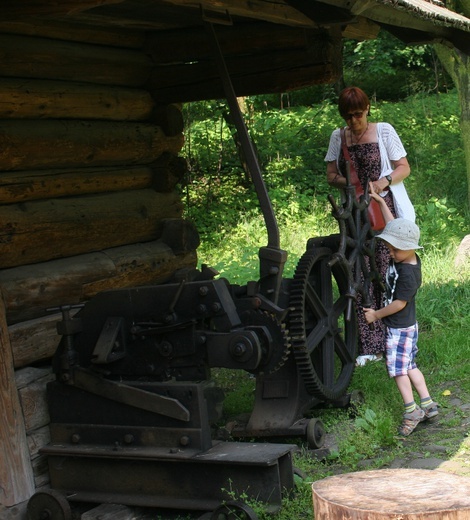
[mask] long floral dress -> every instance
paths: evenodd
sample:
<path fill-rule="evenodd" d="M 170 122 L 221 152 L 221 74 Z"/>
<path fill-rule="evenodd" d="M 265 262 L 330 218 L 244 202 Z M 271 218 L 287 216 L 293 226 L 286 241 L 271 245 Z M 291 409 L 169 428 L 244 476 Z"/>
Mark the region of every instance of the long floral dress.
<path fill-rule="evenodd" d="M 362 144 L 355 144 L 348 147 L 349 152 L 360 182 L 365 192 L 368 191 L 368 185 L 369 181 L 375 181 L 379 179 L 381 171 L 381 161 L 378 143 L 366 143 Z M 357 318 L 359 331 L 358 346 L 358 351 L 359 355 L 379 354 L 385 352 L 385 328 L 381 321 L 375 322 L 373 330 L 371 329 L 365 320 L 364 314 L 362 308 L 362 298 L 359 294 L 357 301 Z M 375 258 L 378 272 L 384 281 L 390 258 L 388 249 L 380 239 L 376 243 Z M 383 295 L 381 290 L 375 284 L 371 284 L 370 298 L 372 303 L 372 308 L 378 309 L 383 306 Z M 396 217 L 396 212 L 390 190 L 384 198 L 384 199 L 392 214 Z M 345 161 L 341 150 L 339 162 L 341 171 L 345 171 Z"/>

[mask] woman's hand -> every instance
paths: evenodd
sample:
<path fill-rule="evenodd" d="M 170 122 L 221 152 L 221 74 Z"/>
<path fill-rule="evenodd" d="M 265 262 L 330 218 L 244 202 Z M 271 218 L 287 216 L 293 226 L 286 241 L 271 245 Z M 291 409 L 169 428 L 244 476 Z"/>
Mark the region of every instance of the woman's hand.
<path fill-rule="evenodd" d="M 374 192 L 374 187 L 372 182 L 369 182 L 369 190 L 370 198 L 375 200 L 379 203 L 381 203 L 382 199 L 382 198 L 375 190 Z"/>
<path fill-rule="evenodd" d="M 382 192 L 387 188 L 389 184 L 386 178 L 384 177 L 382 178 L 381 178 L 376 181 L 371 181 L 369 184 L 369 189 L 371 194 L 376 193 L 378 194 Z"/>

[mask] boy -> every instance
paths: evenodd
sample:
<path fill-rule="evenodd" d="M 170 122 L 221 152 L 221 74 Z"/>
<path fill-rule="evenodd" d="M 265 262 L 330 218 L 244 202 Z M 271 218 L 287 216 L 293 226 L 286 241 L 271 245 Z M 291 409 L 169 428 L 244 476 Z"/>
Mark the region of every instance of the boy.
<path fill-rule="evenodd" d="M 382 198 L 374 193 L 370 194 L 380 204 L 386 224 L 385 228 L 377 237 L 384 241 L 390 251 L 391 259 L 385 282 L 387 291 L 385 306 L 377 311 L 369 307 L 364 309 L 366 321 L 370 324 L 377 320 L 381 319 L 386 326 L 386 361 L 389 375 L 394 378 L 404 403 L 404 412 L 402 424 L 398 427 L 398 433 L 402 436 L 409 436 L 420 422 L 438 416 L 437 404 L 430 397 L 423 374 L 417 367 L 415 359 L 417 354 L 418 325 L 416 319 L 415 295 L 421 284 L 421 262 L 415 250 L 422 248 L 418 244 L 420 234 L 418 226 L 411 221 L 400 218 L 395 219 Z M 420 397 L 420 407 L 414 402 L 413 387 Z"/>

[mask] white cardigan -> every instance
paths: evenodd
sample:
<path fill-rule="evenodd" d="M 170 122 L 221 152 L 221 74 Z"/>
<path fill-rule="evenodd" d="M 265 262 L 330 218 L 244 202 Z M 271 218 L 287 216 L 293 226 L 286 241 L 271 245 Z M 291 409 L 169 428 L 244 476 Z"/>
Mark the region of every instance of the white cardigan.
<path fill-rule="evenodd" d="M 391 161 L 396 161 L 406 156 L 407 154 L 399 137 L 393 126 L 388 123 L 381 122 L 376 125 L 380 156 L 381 156 L 381 171 L 380 178 L 390 174 L 393 170 Z M 414 222 L 416 217 L 414 208 L 409 198 L 403 181 L 390 186 L 393 198 L 397 216 Z M 340 128 L 333 130 L 330 139 L 329 147 L 325 159 L 326 162 L 336 161 L 339 170 L 339 165 L 338 163 L 341 150 L 341 143 Z M 384 197 L 387 193 L 382 191 L 381 196 Z"/>

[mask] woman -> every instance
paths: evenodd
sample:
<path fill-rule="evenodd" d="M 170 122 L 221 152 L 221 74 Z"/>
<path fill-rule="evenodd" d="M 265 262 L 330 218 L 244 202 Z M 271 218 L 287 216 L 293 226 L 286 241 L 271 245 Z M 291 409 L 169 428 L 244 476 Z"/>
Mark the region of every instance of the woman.
<path fill-rule="evenodd" d="M 370 105 L 369 97 L 359 87 L 348 87 L 340 93 L 338 104 L 339 111 L 346 123 L 345 138 L 349 153 L 364 191 L 368 190 L 380 194 L 395 217 L 401 217 L 415 222 L 415 213 L 402 181 L 410 174 L 410 168 L 403 145 L 393 126 L 387 123 L 373 123 L 368 120 Z M 385 349 L 385 330 L 380 323 L 372 331 L 365 320 L 360 297 L 358 297 L 357 308 L 357 315 L 359 331 L 358 357 L 355 364 L 362 365 L 371 360 L 381 359 Z M 333 131 L 325 160 L 327 164 L 327 182 L 340 190 L 346 185 L 346 179 L 342 174 L 345 170 L 345 160 L 343 156 L 340 131 L 339 127 Z M 381 240 L 376 245 L 376 265 L 383 280 L 389 261 L 389 252 Z M 382 307 L 382 294 L 378 288 L 372 287 L 371 291 L 372 307 L 378 309 Z"/>

